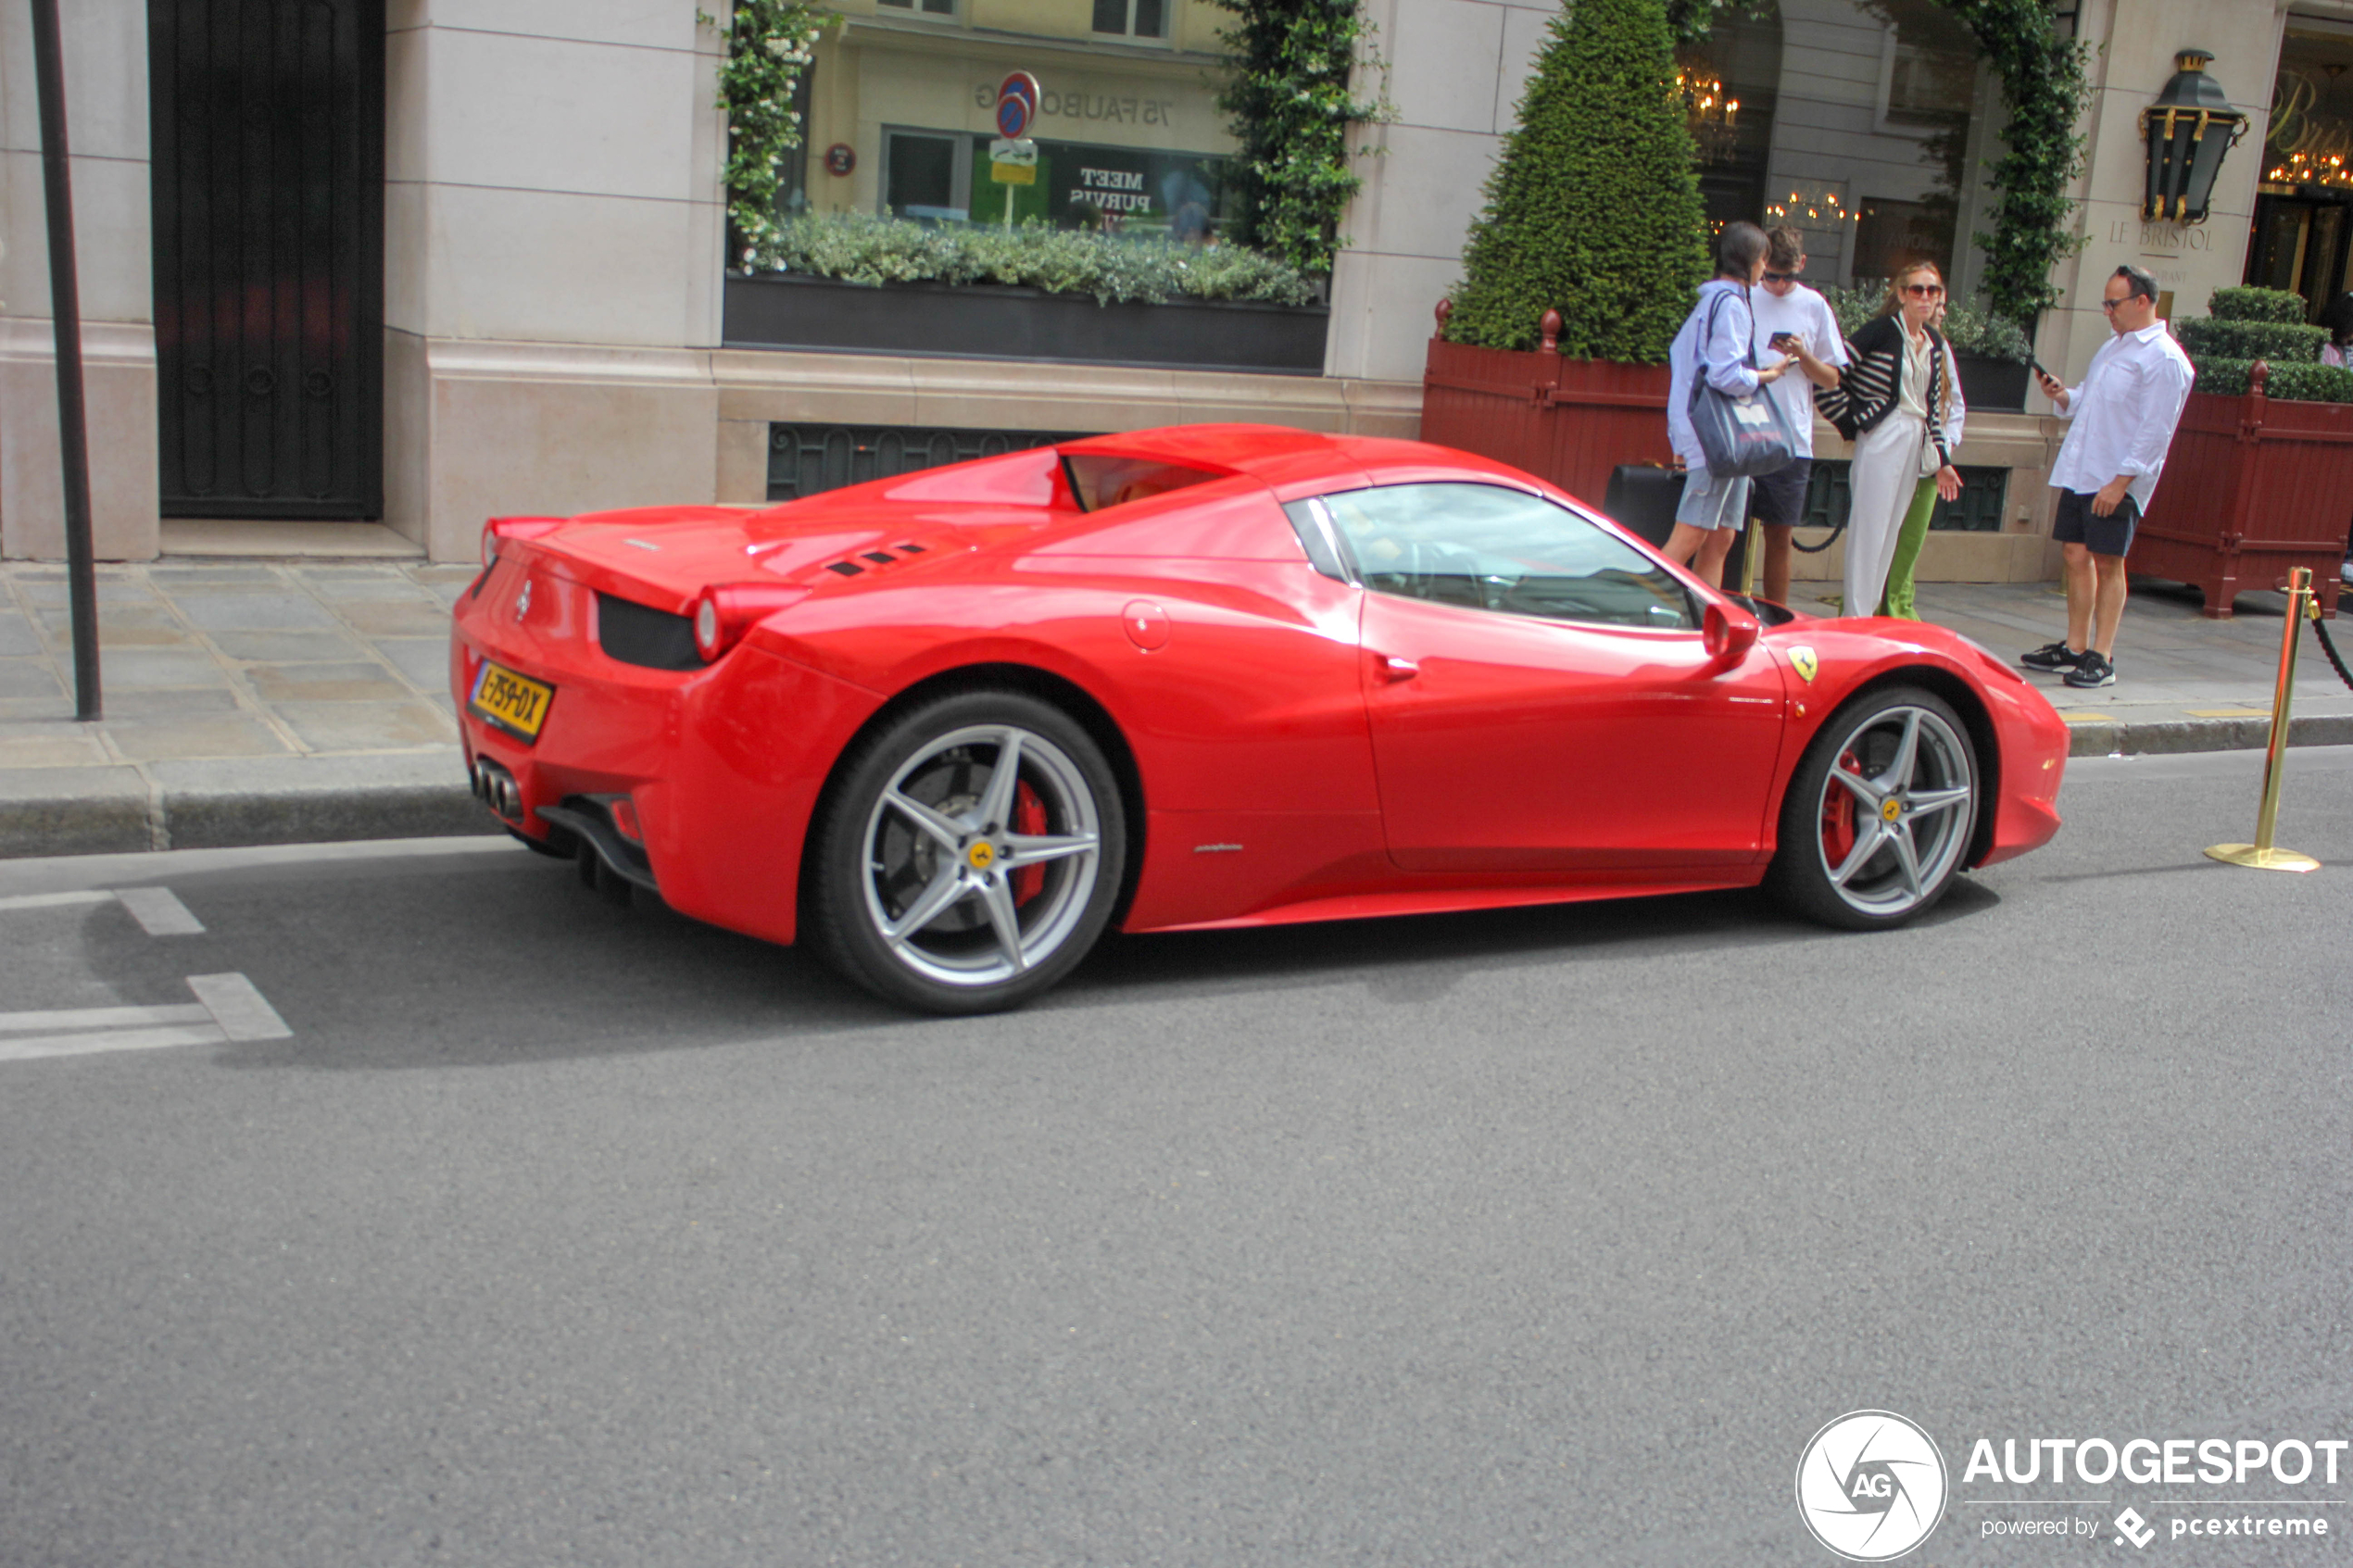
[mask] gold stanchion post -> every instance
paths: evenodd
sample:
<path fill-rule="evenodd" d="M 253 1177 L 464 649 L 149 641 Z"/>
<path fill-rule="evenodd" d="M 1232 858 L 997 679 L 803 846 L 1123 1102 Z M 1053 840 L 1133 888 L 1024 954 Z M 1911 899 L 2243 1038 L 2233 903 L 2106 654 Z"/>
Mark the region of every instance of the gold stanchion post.
<path fill-rule="evenodd" d="M 1760 547 L 1762 544 L 1762 524 L 1753 517 L 1745 521 L 1743 552 L 1743 558 L 1742 592 L 1752 599 L 1755 596 L 1758 581 Z"/>
<path fill-rule="evenodd" d="M 2288 612 L 2285 622 L 2266 757 L 2265 773 L 2254 844 L 2221 844 L 2207 848 L 2204 854 L 2218 860 L 2246 867 L 2303 872 L 2317 870 L 2321 862 L 2298 852 L 2276 848 L 2273 843 L 2283 777 L 2292 691 L 2302 621 L 2309 613 L 2318 618 L 2309 569 L 2298 567 L 2291 571 Z"/>

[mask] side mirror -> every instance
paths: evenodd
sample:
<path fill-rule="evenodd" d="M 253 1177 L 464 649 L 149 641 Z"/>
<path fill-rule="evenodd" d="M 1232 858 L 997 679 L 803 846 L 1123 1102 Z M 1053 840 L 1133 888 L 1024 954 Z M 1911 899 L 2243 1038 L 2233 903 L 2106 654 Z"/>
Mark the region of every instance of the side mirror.
<path fill-rule="evenodd" d="M 1761 629 L 1759 621 L 1744 609 L 1712 601 L 1707 605 L 1703 621 L 1704 646 L 1710 659 L 1719 665 L 1731 665 L 1743 659 L 1755 644 Z"/>

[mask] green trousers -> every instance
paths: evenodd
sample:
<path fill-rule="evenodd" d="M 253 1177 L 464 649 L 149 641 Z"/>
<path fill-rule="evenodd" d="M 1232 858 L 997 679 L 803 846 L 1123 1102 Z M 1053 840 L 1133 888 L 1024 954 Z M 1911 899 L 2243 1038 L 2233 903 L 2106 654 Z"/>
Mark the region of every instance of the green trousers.
<path fill-rule="evenodd" d="M 1914 573 L 1937 499 L 1934 476 L 1919 479 L 1909 508 L 1900 526 L 1897 543 L 1879 611 L 1881 615 L 1917 621 L 1921 618 L 1916 613 L 1914 599 Z"/>

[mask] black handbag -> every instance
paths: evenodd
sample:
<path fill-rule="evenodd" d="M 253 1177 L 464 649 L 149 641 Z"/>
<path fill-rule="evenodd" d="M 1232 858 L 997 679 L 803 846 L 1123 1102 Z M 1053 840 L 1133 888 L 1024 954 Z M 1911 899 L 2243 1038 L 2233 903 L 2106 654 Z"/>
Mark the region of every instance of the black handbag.
<path fill-rule="evenodd" d="M 1684 470 L 1647 465 L 1619 465 L 1613 470 L 1602 506 L 1605 515 L 1654 546 L 1664 548 L 1673 531 L 1686 480 Z"/>

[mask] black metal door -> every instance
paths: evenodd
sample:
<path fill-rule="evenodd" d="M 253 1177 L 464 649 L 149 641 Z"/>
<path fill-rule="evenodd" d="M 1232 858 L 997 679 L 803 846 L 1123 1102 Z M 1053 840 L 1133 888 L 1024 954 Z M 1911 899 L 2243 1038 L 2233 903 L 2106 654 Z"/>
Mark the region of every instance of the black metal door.
<path fill-rule="evenodd" d="M 384 0 L 149 0 L 156 315 L 164 516 L 365 520 L 381 516 Z"/>

